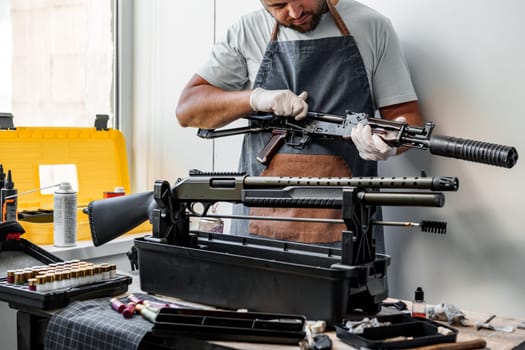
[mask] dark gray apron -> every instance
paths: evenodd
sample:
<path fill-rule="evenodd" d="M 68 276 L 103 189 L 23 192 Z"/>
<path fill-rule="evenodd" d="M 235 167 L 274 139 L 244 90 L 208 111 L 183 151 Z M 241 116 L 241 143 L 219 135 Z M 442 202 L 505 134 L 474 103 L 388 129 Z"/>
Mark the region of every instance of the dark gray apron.
<path fill-rule="evenodd" d="M 272 40 L 267 47 L 253 86 L 271 90 L 288 89 L 297 94 L 307 90 L 309 110 L 319 112 L 338 114 L 344 114 L 346 110 L 373 115 L 375 110 L 364 64 L 355 41 L 333 6 L 329 5 L 330 12 L 343 36 L 319 39 L 281 42 L 276 41 L 278 24 L 272 35 Z M 316 176 L 338 177 L 361 176 L 377 176 L 377 163 L 361 159 L 354 145 L 350 141 L 316 139 L 302 148 L 287 144 L 283 145 L 267 167 L 257 162 L 256 157 L 271 137 L 271 133 L 261 132 L 245 135 L 242 148 L 239 170 L 254 176 Z M 346 227 L 341 224 L 317 223 L 275 222 L 250 220 L 249 233 L 276 239 L 281 239 L 309 243 L 329 243 L 341 240 L 341 231 Z M 249 215 L 326 218 L 341 218 L 340 210 L 285 208 L 252 208 Z"/>

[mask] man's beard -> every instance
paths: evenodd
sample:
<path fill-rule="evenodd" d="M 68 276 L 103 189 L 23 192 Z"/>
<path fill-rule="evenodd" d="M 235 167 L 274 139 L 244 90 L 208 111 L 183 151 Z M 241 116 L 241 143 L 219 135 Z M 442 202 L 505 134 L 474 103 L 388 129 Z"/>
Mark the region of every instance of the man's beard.
<path fill-rule="evenodd" d="M 324 13 L 328 11 L 328 7 L 325 0 L 321 0 L 317 8 L 312 11 L 307 12 L 302 15 L 311 15 L 312 17 L 311 21 L 306 24 L 301 26 L 297 26 L 292 24 L 279 23 L 284 26 L 302 33 L 306 33 L 314 30 L 318 25 Z"/>

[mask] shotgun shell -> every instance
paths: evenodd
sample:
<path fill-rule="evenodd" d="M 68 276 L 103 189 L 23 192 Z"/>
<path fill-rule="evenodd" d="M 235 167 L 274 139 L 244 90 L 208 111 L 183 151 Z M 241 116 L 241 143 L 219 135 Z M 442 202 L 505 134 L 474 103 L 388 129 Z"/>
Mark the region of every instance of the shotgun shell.
<path fill-rule="evenodd" d="M 63 288 L 62 273 L 62 271 L 56 271 L 54 275 L 55 277 L 55 284 L 54 282 L 55 289 L 59 289 Z"/>
<path fill-rule="evenodd" d="M 110 304 L 113 309 L 119 313 L 122 313 L 126 307 L 126 304 L 125 304 L 118 299 L 117 298 L 113 298 L 110 300 Z"/>
<path fill-rule="evenodd" d="M 160 309 L 165 307 L 169 307 L 169 304 L 160 302 L 153 301 L 147 300 L 146 300 L 142 303 L 149 308 L 153 308 Z"/>
<path fill-rule="evenodd" d="M 36 287 L 37 282 L 36 278 L 32 278 L 28 280 L 28 289 L 31 291 L 36 291 L 37 289 L 37 285 Z"/>
<path fill-rule="evenodd" d="M 94 272 L 94 268 L 90 266 L 89 266 L 84 269 L 85 273 L 85 283 L 88 284 L 92 283 L 94 282 L 93 278 Z"/>
<path fill-rule="evenodd" d="M 16 272 L 15 270 L 14 283 L 18 285 L 22 285 L 26 282 L 25 278 L 25 274 L 23 270 L 17 270 Z"/>
<path fill-rule="evenodd" d="M 122 312 L 122 315 L 126 318 L 128 319 L 132 317 L 135 311 L 136 304 L 132 302 L 128 303 Z"/>
<path fill-rule="evenodd" d="M 137 311 L 146 319 L 153 323 L 155 323 L 155 320 L 157 316 L 157 313 L 143 305 L 140 305 L 140 304 L 136 306 Z"/>
<path fill-rule="evenodd" d="M 116 264 L 109 264 L 110 270 L 110 279 L 114 279 L 117 275 L 116 270 Z"/>
<path fill-rule="evenodd" d="M 46 291 L 54 291 L 56 288 L 55 277 L 54 273 L 50 273 L 45 275 L 47 288 L 46 286 Z"/>
<path fill-rule="evenodd" d="M 7 283 L 12 284 L 16 283 L 15 282 L 15 270 L 8 270 L 7 273 Z"/>
<path fill-rule="evenodd" d="M 100 266 L 102 270 L 102 280 L 109 280 L 110 278 L 110 267 L 108 263 L 101 263 Z"/>
<path fill-rule="evenodd" d="M 131 293 L 128 297 L 128 299 L 129 301 L 134 303 L 137 304 L 141 304 L 145 301 L 132 294 Z"/>
<path fill-rule="evenodd" d="M 47 291 L 46 276 L 44 275 L 38 275 L 36 278 L 37 282 L 36 283 L 36 291 L 40 292 L 44 292 Z"/>

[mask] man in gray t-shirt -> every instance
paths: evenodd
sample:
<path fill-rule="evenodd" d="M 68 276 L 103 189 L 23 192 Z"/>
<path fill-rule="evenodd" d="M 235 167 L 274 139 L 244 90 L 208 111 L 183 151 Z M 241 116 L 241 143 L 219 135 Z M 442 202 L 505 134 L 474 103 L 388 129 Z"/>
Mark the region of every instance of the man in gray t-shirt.
<path fill-rule="evenodd" d="M 422 120 L 408 69 L 400 48 L 398 40 L 389 20 L 369 7 L 352 0 L 262 0 L 263 9 L 247 14 L 234 23 L 214 47 L 206 62 L 190 80 L 181 95 L 177 109 L 177 117 L 181 125 L 210 129 L 222 127 L 237 119 L 255 112 L 267 112 L 286 118 L 304 119 L 308 111 L 342 114 L 347 110 L 373 115 L 378 111 L 382 118 L 391 120 L 402 119 L 413 125 L 421 124 Z M 245 136 L 239 168 L 249 175 L 288 176 L 377 176 L 377 160 L 384 160 L 403 151 L 389 146 L 367 126 L 361 125 L 353 129 L 351 141 L 339 141 L 313 140 L 307 147 L 297 148 L 290 143 L 283 146 L 269 164 L 263 165 L 256 161 L 256 155 L 268 138 L 268 134 L 262 133 Z M 250 225 L 249 232 L 271 238 L 310 243 L 332 243 L 340 240 L 341 224 L 320 224 L 307 225 L 256 222 Z M 272 208 L 251 213 L 255 215 L 300 216 L 322 218 L 334 218 L 341 213 Z"/>
<path fill-rule="evenodd" d="M 409 71 L 400 49 L 397 37 L 389 20 L 372 9 L 354 1 L 339 1 L 336 7 L 355 39 L 364 63 L 376 106 L 381 107 L 416 100 L 417 98 L 410 79 Z M 252 88 L 275 22 L 273 18 L 268 11 L 261 9 L 244 16 L 231 26 L 223 37 L 219 39 L 207 61 L 198 69 L 197 74 L 214 86 L 229 91 L 233 91 Z M 324 13 L 319 24 L 314 31 L 303 33 L 287 28 L 280 28 L 279 41 L 318 39 L 340 35 L 329 13 Z"/>

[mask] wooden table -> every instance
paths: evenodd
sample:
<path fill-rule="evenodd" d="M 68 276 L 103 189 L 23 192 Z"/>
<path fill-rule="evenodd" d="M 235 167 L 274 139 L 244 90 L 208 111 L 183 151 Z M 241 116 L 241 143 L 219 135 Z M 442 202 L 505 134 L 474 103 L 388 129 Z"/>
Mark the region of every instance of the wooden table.
<path fill-rule="evenodd" d="M 499 350 L 525 349 L 525 330 L 516 328 L 518 324 L 524 321 L 518 319 L 496 315 L 496 317 L 489 323 L 496 326 L 512 326 L 516 329 L 511 333 L 505 333 L 486 329 L 476 330 L 474 326 L 477 322 L 486 321 L 491 315 L 480 313 L 464 311 L 471 328 L 453 325 L 459 332 L 457 338 L 458 342 L 480 338 L 486 340 L 488 349 Z M 18 311 L 17 321 L 19 342 L 18 349 L 40 349 L 47 322 L 52 313 L 39 310 L 24 309 Z M 193 349 L 224 350 L 228 349 L 237 350 L 298 350 L 298 346 L 222 341 L 214 341 L 192 340 L 191 343 L 180 342 L 180 346 L 168 347 L 152 347 L 156 349 Z M 334 331 L 325 333 L 332 339 L 333 350 L 348 350 L 357 349 L 339 340 Z M 140 292 L 138 277 L 132 274 L 133 282 L 127 294 Z M 178 300 L 173 298 L 158 296 L 158 298 Z M 151 345 L 145 348 L 152 349 Z M 407 302 L 409 309 L 411 303 Z"/>
<path fill-rule="evenodd" d="M 510 317 L 497 316 L 489 322 L 495 326 L 506 326 L 511 325 L 516 329 L 511 333 L 507 333 L 484 329 L 476 330 L 474 326 L 477 322 L 485 322 L 491 315 L 483 313 L 464 311 L 468 322 L 473 325 L 469 327 L 454 325 L 452 327 L 458 330 L 457 342 L 472 340 L 479 338 L 485 339 L 487 345 L 486 349 L 497 350 L 512 350 L 525 349 L 525 329 L 517 329 L 517 325 L 525 320 L 517 319 Z M 250 343 L 213 342 L 231 349 L 258 350 L 262 349 L 275 350 L 288 350 L 299 349 L 295 346 L 287 346 L 263 344 L 265 345 Z M 333 350 L 361 350 L 348 345 L 337 338 L 335 332 L 328 332 L 333 344 Z M 445 321 L 440 323 L 448 325 Z M 410 308 L 410 302 L 407 303 Z"/>
<path fill-rule="evenodd" d="M 465 341 L 480 338 L 484 339 L 487 343 L 487 349 L 496 350 L 506 350 L 521 349 L 525 350 L 525 329 L 517 329 L 517 325 L 525 320 L 497 315 L 489 324 L 497 326 L 503 326 L 512 325 L 516 329 L 511 333 L 506 333 L 484 329 L 476 330 L 474 326 L 477 322 L 483 322 L 493 315 L 482 313 L 462 310 L 465 314 L 467 320 L 471 327 L 465 327 L 454 325 L 452 327 L 458 330 L 457 341 Z M 210 343 L 217 346 L 221 349 L 246 350 L 261 350 L 265 349 L 272 350 L 297 350 L 299 346 L 292 346 L 269 344 L 263 344 L 239 342 L 229 342 L 215 341 Z M 336 336 L 335 331 L 325 333 L 331 337 L 333 346 L 332 350 L 355 350 L 356 348 L 345 343 Z M 138 275 L 138 271 L 132 272 L 133 282 L 130 286 L 130 293 L 140 290 L 140 284 Z M 390 298 L 385 301 L 394 302 L 399 300 Z M 409 310 L 411 307 L 411 302 L 405 301 Z M 443 324 L 447 325 L 449 324 L 443 321 Z M 456 306 L 461 309 L 460 305 Z"/>
<path fill-rule="evenodd" d="M 516 328 L 518 324 L 525 321 L 524 320 L 515 318 L 496 315 L 496 317 L 489 323 L 495 326 L 506 326 L 511 325 L 516 329 L 511 333 L 506 333 L 498 331 L 494 331 L 485 329 L 476 330 L 475 327 L 465 327 L 453 326 L 459 330 L 457 340 L 460 341 L 469 340 L 480 337 L 486 340 L 488 348 L 495 350 L 525 349 L 525 330 Z M 491 315 L 482 313 L 465 311 L 465 314 L 469 322 L 473 324 L 486 321 Z"/>

